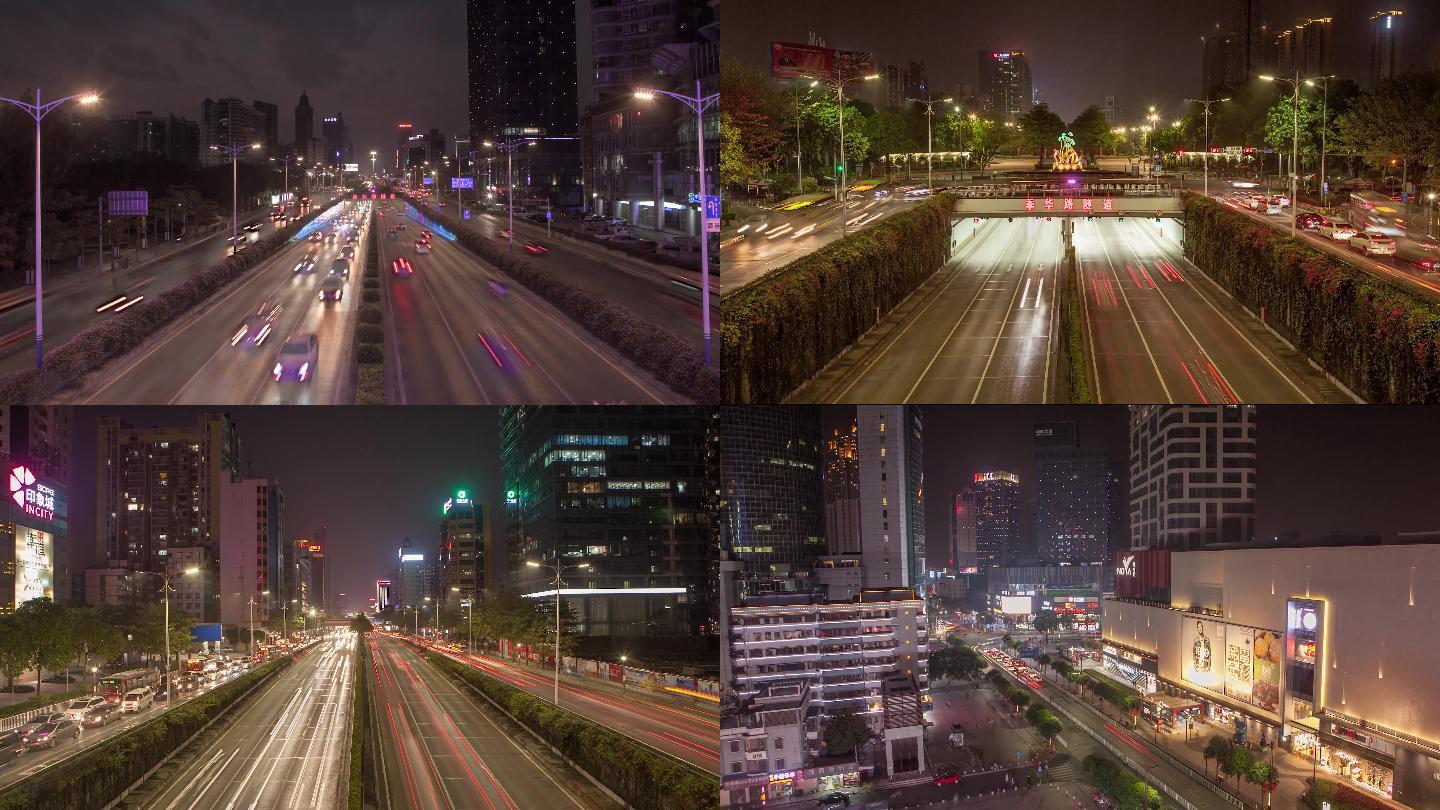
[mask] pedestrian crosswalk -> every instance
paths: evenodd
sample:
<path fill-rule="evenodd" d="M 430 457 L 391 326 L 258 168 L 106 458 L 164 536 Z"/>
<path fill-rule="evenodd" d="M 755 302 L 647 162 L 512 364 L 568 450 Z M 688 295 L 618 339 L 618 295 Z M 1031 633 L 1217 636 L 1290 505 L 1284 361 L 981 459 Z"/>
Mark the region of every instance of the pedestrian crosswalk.
<path fill-rule="evenodd" d="M 1050 767 L 1043 772 L 1043 782 L 1063 782 L 1083 779 L 1083 773 L 1072 759 Z"/>

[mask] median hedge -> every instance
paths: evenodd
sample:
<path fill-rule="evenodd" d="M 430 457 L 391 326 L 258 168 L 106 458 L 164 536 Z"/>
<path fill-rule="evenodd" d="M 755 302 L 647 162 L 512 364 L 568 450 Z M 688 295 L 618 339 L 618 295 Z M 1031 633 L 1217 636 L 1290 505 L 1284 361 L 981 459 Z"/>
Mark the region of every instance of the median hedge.
<path fill-rule="evenodd" d="M 379 304 L 379 226 L 372 208 L 370 227 L 367 234 L 368 243 L 362 281 L 366 288 L 362 293 L 362 306 L 358 314 L 359 324 L 355 331 L 356 391 L 355 405 L 385 405 L 384 383 L 383 312 Z"/>
<path fill-rule="evenodd" d="M 677 392 L 699 403 L 717 402 L 720 396 L 720 375 L 716 367 L 706 367 L 699 343 L 687 343 L 668 329 L 647 321 L 611 299 L 578 287 L 532 260 L 509 252 L 497 241 L 461 227 L 457 221 L 427 205 L 411 201 L 414 208 L 455 235 L 457 243 L 516 280 L 580 324 L 588 331 L 634 361 Z"/>
<path fill-rule="evenodd" d="M 1074 246 L 1069 246 L 1066 251 L 1066 290 L 1060 312 L 1060 331 L 1064 345 L 1065 363 L 1063 375 L 1068 382 L 1069 402 L 1077 404 L 1092 404 L 1093 398 L 1089 378 L 1082 323 L 1080 316 L 1081 308 L 1080 297 L 1083 293 L 1080 287 L 1076 266 Z"/>
<path fill-rule="evenodd" d="M 637 743 L 632 738 L 541 699 L 444 656 L 421 650 L 427 660 L 474 687 L 508 711 L 511 715 L 637 810 L 708 810 L 719 807 L 719 775 L 704 774 Z"/>
<path fill-rule="evenodd" d="M 1387 278 L 1375 276 L 1205 198 L 1191 194 L 1185 201 L 1185 255 L 1243 304 L 1258 313 L 1263 307 L 1268 325 L 1361 398 L 1369 402 L 1440 403 L 1440 303 Z"/>
<path fill-rule="evenodd" d="M 358 639 L 355 660 L 352 706 L 348 803 L 349 810 L 361 810 L 367 806 L 377 806 L 374 787 L 376 768 L 368 730 L 368 663 L 370 656 L 368 640 L 368 634 L 361 634 Z M 370 803 L 365 802 L 367 788 L 370 795 Z"/>
<path fill-rule="evenodd" d="M 101 807 L 113 801 L 125 790 L 138 782 L 167 756 L 182 746 L 211 720 L 232 706 L 249 689 L 280 672 L 294 660 L 290 657 L 284 657 L 264 665 L 133 728 L 95 745 L 16 783 L 0 793 L 0 810 L 71 810 L 83 807 Z"/>
<path fill-rule="evenodd" d="M 292 223 L 253 243 L 238 255 L 229 256 L 145 301 L 85 329 L 46 353 L 44 374 L 32 369 L 0 375 L 0 403 L 35 402 L 52 392 L 81 381 L 85 375 L 138 347 L 146 339 L 207 299 L 218 290 L 284 248 L 299 230 L 331 206 L 322 206 L 302 220 Z"/>
<path fill-rule="evenodd" d="M 1089 754 L 1083 761 L 1084 770 L 1096 788 L 1109 797 L 1120 807 L 1151 808 L 1158 810 L 1162 807 L 1162 797 L 1158 791 L 1113 761 L 1095 754 Z"/>
<path fill-rule="evenodd" d="M 723 379 L 726 402 L 778 403 L 862 335 L 944 264 L 949 254 L 954 195 L 940 194 L 899 215 L 829 244 L 724 296 L 720 308 L 721 355 L 725 360 Z"/>

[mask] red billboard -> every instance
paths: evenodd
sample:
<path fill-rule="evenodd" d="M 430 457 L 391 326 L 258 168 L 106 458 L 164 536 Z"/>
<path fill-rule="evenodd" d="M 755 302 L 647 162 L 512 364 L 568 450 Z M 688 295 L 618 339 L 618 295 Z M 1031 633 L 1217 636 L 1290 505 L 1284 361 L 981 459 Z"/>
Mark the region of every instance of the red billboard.
<path fill-rule="evenodd" d="M 775 78 L 827 77 L 833 72 L 835 51 L 830 48 L 794 43 L 771 42 L 772 58 L 771 73 Z"/>
<path fill-rule="evenodd" d="M 1169 599 L 1170 579 L 1170 552 L 1165 550 L 1116 551 L 1114 563 L 1116 597 L 1165 601 Z"/>

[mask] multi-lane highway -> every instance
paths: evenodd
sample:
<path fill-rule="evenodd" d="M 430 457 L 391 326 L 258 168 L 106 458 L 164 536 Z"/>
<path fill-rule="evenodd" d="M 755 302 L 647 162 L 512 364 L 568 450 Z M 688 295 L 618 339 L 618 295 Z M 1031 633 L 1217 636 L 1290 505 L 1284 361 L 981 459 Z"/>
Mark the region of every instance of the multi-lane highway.
<path fill-rule="evenodd" d="M 1013 221 L 983 220 L 931 280 L 789 399 L 798 402 L 1051 402 L 1059 396 L 1055 382 L 1060 345 L 1056 320 L 1057 270 L 1064 265 L 1060 223 L 1019 216 Z M 1179 245 L 1158 233 L 1154 221 L 1102 219 L 1076 222 L 1077 283 L 1082 284 L 1086 351 L 1097 386 L 1098 402 L 1300 402 L 1347 401 L 1345 396 L 1208 282 L 1181 254 Z"/>
<path fill-rule="evenodd" d="M 573 676 L 563 676 L 560 685 L 560 705 L 627 735 L 645 745 L 658 749 L 705 771 L 719 772 L 719 714 L 715 708 L 697 705 L 694 701 L 680 697 L 672 698 L 649 691 L 636 691 Z M 554 698 L 553 678 L 532 669 L 483 654 L 468 656 L 463 653 L 431 647 L 436 651 L 547 701 Z"/>
<path fill-rule="evenodd" d="M 387 362 L 398 385 L 388 385 L 387 399 L 395 404 L 602 403 L 652 404 L 679 401 L 680 397 L 543 299 L 436 231 L 428 253 L 416 253 L 415 243 L 423 227 L 414 209 L 400 202 L 382 202 L 375 223 L 385 293 Z M 398 257 L 406 258 L 414 272 L 398 275 L 391 264 Z M 560 261 L 557 270 L 568 267 L 564 255 L 546 256 L 536 261 Z M 659 299 L 656 286 L 645 284 L 647 300 Z"/>
<path fill-rule="evenodd" d="M 475 703 L 474 697 L 396 638 L 373 632 L 368 638 L 372 655 L 373 703 L 379 734 L 377 776 L 383 808 L 505 808 L 509 810 L 524 808 L 579 809 L 616 806 L 578 773 L 544 749 L 512 736 Z"/>
<path fill-rule="evenodd" d="M 145 793 L 145 800 L 134 805 L 172 810 L 199 810 L 203 808 L 306 808 L 342 806 L 350 751 L 350 726 L 357 637 L 351 632 L 330 634 L 300 656 L 299 660 L 269 682 L 228 720 L 223 732 L 188 754 L 181 770 L 168 776 L 160 790 Z"/>
<path fill-rule="evenodd" d="M 721 292 L 726 293 L 841 238 L 844 231 L 854 233 L 908 209 L 925 198 L 920 196 L 906 196 L 904 189 L 916 186 L 888 184 L 853 192 L 844 209 L 845 228 L 841 226 L 841 208 L 831 198 L 819 199 L 792 210 L 775 210 L 741 224 L 735 233 L 727 231 L 724 240 L 737 236 L 744 237 L 722 249 Z M 936 184 L 941 185 L 942 175 L 936 175 Z M 923 189 L 923 176 L 918 182 Z"/>
<path fill-rule="evenodd" d="M 137 350 L 108 364 L 75 398 L 75 404 L 342 404 L 347 393 L 341 383 L 350 363 L 355 315 L 360 305 L 359 268 L 363 267 L 365 241 L 361 233 L 344 297 L 339 301 L 320 301 L 318 290 L 344 247 L 344 233 L 332 224 L 323 231 L 338 234 L 334 242 L 293 241 L 267 260 L 221 290 L 194 311 Z M 307 380 L 277 382 L 273 374 L 278 349 L 286 336 L 312 334 L 318 338 L 317 361 Z M 269 336 L 260 345 L 231 345 L 238 328 L 247 315 L 278 308 Z M 349 215 L 363 228 L 369 203 L 346 201 L 322 215 L 328 223 Z M 313 252 L 315 268 L 297 273 L 295 267 Z"/>

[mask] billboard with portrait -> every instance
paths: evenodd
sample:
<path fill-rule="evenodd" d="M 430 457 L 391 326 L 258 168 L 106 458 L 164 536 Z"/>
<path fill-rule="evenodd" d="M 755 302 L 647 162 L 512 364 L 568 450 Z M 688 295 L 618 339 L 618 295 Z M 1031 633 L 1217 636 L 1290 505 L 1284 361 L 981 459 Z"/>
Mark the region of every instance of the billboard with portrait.
<path fill-rule="evenodd" d="M 1222 687 L 1222 672 L 1224 665 L 1224 629 L 1219 623 L 1203 619 L 1187 617 L 1183 619 L 1182 674 L 1183 679 L 1199 686 L 1219 691 Z"/>
<path fill-rule="evenodd" d="M 772 58 L 771 75 L 776 78 L 824 77 L 831 75 L 834 65 L 835 51 L 829 48 L 795 43 L 771 42 Z"/>
<path fill-rule="evenodd" d="M 54 556 L 54 537 L 51 533 L 16 524 L 15 529 L 15 593 L 14 608 L 29 600 L 39 598 L 54 598 L 53 584 Z"/>

